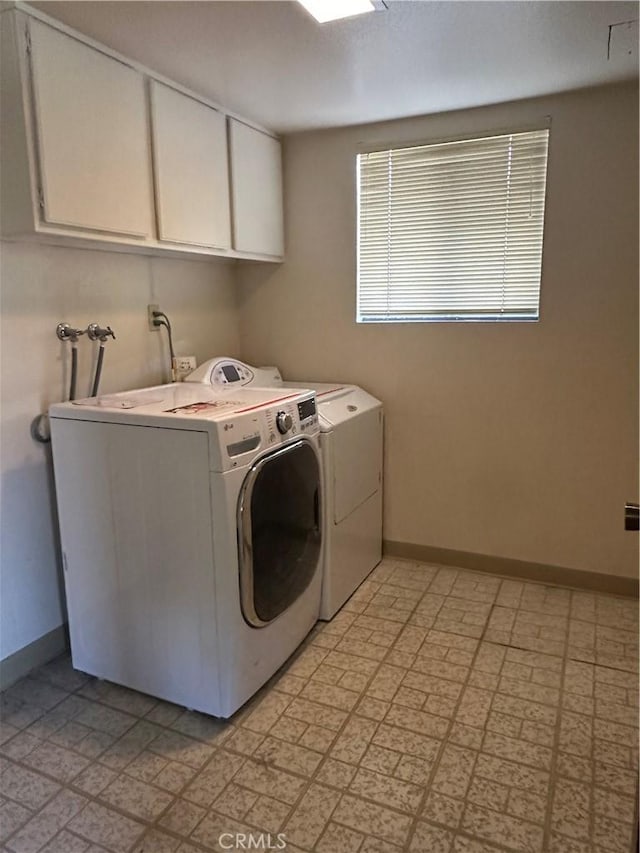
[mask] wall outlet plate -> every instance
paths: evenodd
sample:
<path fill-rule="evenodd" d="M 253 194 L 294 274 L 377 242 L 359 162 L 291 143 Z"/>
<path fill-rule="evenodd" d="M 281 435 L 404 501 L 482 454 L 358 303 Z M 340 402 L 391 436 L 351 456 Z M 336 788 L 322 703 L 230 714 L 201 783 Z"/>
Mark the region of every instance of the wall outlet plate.
<path fill-rule="evenodd" d="M 150 331 L 160 331 L 160 325 L 154 325 L 154 319 L 153 312 L 161 310 L 158 304 L 148 304 L 147 308 L 148 326 Z"/>
<path fill-rule="evenodd" d="M 196 356 L 177 356 L 175 359 L 175 369 L 178 379 L 187 375 L 196 369 Z"/>

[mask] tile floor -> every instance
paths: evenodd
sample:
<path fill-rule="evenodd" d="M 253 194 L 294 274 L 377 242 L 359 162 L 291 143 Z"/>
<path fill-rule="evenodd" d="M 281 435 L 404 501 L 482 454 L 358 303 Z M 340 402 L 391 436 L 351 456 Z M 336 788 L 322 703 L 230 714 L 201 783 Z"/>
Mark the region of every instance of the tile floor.
<path fill-rule="evenodd" d="M 285 852 L 344 853 L 486 853 L 500 851 L 567 853 L 629 853 L 635 840 L 638 703 L 637 678 L 638 651 L 637 606 L 632 600 L 551 587 L 386 558 L 331 623 L 319 625 L 293 660 L 230 722 L 215 720 L 73 671 L 67 658 L 57 659 L 6 691 L 2 696 L 0 821 L 3 849 L 15 853 L 149 853 L 280 849 L 286 836 Z"/>

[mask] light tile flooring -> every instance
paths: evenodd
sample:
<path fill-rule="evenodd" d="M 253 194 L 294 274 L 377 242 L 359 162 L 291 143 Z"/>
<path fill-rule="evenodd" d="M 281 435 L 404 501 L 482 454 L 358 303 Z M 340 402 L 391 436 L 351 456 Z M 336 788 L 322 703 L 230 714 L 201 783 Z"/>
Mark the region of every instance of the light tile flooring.
<path fill-rule="evenodd" d="M 5 849 L 16 853 L 130 853 L 279 849 L 286 836 L 286 852 L 343 853 L 484 853 L 490 851 L 549 851 L 553 853 L 629 853 L 634 842 L 638 709 L 637 674 L 638 653 L 637 606 L 631 600 L 515 581 L 386 558 L 331 623 L 319 625 L 294 659 L 230 722 L 218 721 L 73 671 L 66 657 L 53 662 L 9 689 L 2 697 L 0 821 Z"/>

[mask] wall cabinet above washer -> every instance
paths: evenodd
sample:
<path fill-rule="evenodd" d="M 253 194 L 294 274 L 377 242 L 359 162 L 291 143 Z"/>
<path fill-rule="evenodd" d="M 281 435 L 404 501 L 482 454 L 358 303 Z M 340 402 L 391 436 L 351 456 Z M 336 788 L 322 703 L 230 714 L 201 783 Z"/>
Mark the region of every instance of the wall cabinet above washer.
<path fill-rule="evenodd" d="M 232 193 L 234 248 L 239 251 L 268 254 L 278 256 L 284 254 L 281 148 L 278 140 L 240 121 L 229 117 L 229 138 L 232 179 Z"/>
<path fill-rule="evenodd" d="M 44 219 L 48 224 L 148 237 L 152 234 L 152 197 L 148 158 L 145 81 L 140 72 L 34 19 L 30 25 L 32 83 L 35 109 L 34 120 Z"/>
<path fill-rule="evenodd" d="M 231 233 L 229 195 L 229 174 L 227 156 L 226 118 L 224 114 L 164 84 L 151 80 L 150 85 L 154 168 L 158 224 L 158 238 L 163 241 L 229 249 L 231 245 Z"/>
<path fill-rule="evenodd" d="M 214 104 L 19 2 L 14 8 L 0 13 L 0 108 L 0 168 L 2 175 L 0 222 L 3 237 L 152 254 L 209 255 L 272 261 L 282 261 L 282 205 L 269 202 L 281 192 L 280 144 L 269 132 L 241 123 L 271 149 L 270 157 L 237 155 L 230 189 L 230 156 L 227 123 L 239 121 Z M 240 200 L 232 223 L 231 193 Z M 270 211 L 267 230 L 255 226 L 265 221 L 265 204 Z"/>

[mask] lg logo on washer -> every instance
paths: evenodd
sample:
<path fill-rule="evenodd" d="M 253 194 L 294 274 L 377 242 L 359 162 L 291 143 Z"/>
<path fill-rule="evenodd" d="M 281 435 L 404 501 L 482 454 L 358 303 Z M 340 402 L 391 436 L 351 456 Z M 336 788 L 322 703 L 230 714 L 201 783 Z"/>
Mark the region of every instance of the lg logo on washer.
<path fill-rule="evenodd" d="M 225 850 L 284 850 L 287 845 L 285 833 L 279 833 L 274 837 L 269 833 L 261 833 L 257 834 L 249 833 L 223 833 L 218 837 L 218 842 L 221 848 Z"/>

